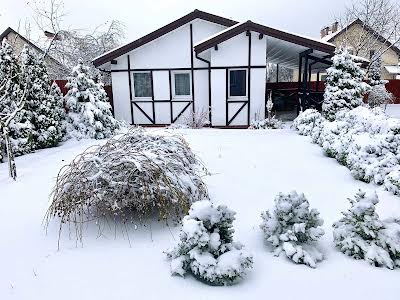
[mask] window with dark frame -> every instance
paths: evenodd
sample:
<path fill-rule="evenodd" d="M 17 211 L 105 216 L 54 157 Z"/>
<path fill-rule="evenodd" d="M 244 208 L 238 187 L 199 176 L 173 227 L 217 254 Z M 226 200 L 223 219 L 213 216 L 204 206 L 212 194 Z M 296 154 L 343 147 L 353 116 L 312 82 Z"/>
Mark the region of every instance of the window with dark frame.
<path fill-rule="evenodd" d="M 174 95 L 177 96 L 189 96 L 191 95 L 190 78 L 190 73 L 175 73 L 174 76 L 174 85 L 175 83 L 174 91 L 175 91 Z"/>
<path fill-rule="evenodd" d="M 140 73 L 138 72 L 133 74 L 134 92 L 134 96 L 137 98 L 151 98 L 152 96 L 151 76 L 150 72 L 144 72 Z"/>
<path fill-rule="evenodd" d="M 245 97 L 247 94 L 247 81 L 246 77 L 247 73 L 246 70 L 230 70 L 229 73 L 229 96 L 232 97 Z"/>

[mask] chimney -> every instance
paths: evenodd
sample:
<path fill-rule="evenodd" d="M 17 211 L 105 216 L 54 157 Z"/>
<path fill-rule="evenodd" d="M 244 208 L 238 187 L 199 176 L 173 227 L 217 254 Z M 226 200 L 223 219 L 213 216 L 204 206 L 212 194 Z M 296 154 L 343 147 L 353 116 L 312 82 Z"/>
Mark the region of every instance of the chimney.
<path fill-rule="evenodd" d="M 332 33 L 334 33 L 338 31 L 339 23 L 338 21 L 337 21 L 333 23 L 331 29 Z"/>
<path fill-rule="evenodd" d="M 320 32 L 321 38 L 323 38 L 329 34 L 329 27 L 325 27 L 323 28 L 322 28 Z"/>

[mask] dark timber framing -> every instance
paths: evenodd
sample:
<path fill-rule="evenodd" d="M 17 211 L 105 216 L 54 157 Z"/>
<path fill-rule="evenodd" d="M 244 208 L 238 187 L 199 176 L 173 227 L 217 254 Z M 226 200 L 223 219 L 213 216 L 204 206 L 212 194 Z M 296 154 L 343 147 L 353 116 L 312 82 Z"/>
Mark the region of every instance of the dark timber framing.
<path fill-rule="evenodd" d="M 192 12 L 162 27 L 132 42 L 107 53 L 93 60 L 93 64 L 98 67 L 133 50 L 142 46 L 172 31 L 196 19 L 200 19 L 221 25 L 228 27 L 231 27 L 239 22 L 232 20 L 215 15 L 205 12 L 196 9 Z"/>
<path fill-rule="evenodd" d="M 193 114 L 195 111 L 195 99 L 194 80 L 194 62 L 193 43 L 193 26 L 191 22 L 190 27 L 190 50 L 191 56 L 190 54 L 191 60 L 191 80 L 192 98 L 192 108 Z"/>

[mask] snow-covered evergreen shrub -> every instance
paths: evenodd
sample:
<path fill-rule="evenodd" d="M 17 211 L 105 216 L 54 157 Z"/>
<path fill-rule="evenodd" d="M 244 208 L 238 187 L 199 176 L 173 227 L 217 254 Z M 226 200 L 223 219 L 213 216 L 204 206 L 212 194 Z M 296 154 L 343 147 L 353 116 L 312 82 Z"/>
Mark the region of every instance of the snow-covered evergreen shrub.
<path fill-rule="evenodd" d="M 271 116 L 273 117 L 262 120 L 252 120 L 250 125 L 249 129 L 280 129 L 284 126 L 282 126 L 282 122 L 278 119 L 275 118 L 275 116 Z"/>
<path fill-rule="evenodd" d="M 383 80 L 381 79 L 382 65 L 382 54 L 380 53 L 376 53 L 371 59 L 372 61 L 369 67 L 368 76 L 369 80 L 370 78 L 370 83 L 369 83 L 371 87 L 375 86 L 384 85 L 388 82 L 387 80 Z"/>
<path fill-rule="evenodd" d="M 319 216 L 319 212 L 315 209 L 309 209 L 309 203 L 304 194 L 298 194 L 295 190 L 287 194 L 283 193 L 278 194 L 275 199 L 275 205 L 272 211 L 268 211 L 261 213 L 262 221 L 261 228 L 267 241 L 276 247 L 275 254 L 278 257 L 282 251 L 286 256 L 296 263 L 305 264 L 311 267 L 315 268 L 317 263 L 323 259 L 323 254 L 312 244 L 324 235 L 324 231 L 321 227 L 323 224 L 323 219 Z"/>
<path fill-rule="evenodd" d="M 369 106 L 373 108 L 375 107 L 379 107 L 384 104 L 388 104 L 393 102 L 394 98 L 393 94 L 389 92 L 386 88 L 384 84 L 380 84 L 382 85 L 375 85 L 371 87 L 371 90 L 368 95 L 368 102 Z"/>
<path fill-rule="evenodd" d="M 123 222 L 132 221 L 136 218 L 140 220 L 157 213 L 159 218 L 163 220 L 171 219 L 175 221 L 180 219 L 183 214 L 187 213 L 191 203 L 208 197 L 207 189 L 201 176 L 206 174 L 206 170 L 194 154 L 184 139 L 174 135 L 159 135 L 145 131 L 140 128 L 132 128 L 128 133 L 116 138 L 110 139 L 105 145 L 91 147 L 77 157 L 68 165 L 61 169 L 52 193 L 52 202 L 47 214 L 47 221 L 56 216 L 60 217 L 62 223 L 73 222 L 79 229 L 86 220 L 97 220 L 99 225 L 104 217 L 120 218 Z"/>
<path fill-rule="evenodd" d="M 379 201 L 378 197 L 375 193 L 367 195 L 364 191 L 359 190 L 355 196 L 355 199 L 349 199 L 351 206 L 349 210 L 342 212 L 343 216 L 339 221 L 333 224 L 334 229 L 333 233 L 335 245 L 343 253 L 356 259 L 364 259 L 371 264 L 377 266 L 384 266 L 390 269 L 394 269 L 396 267 L 400 267 L 400 223 L 393 220 L 381 221 L 378 215 L 375 211 L 375 206 Z"/>
<path fill-rule="evenodd" d="M 299 114 L 299 115 L 293 122 L 293 127 L 298 131 L 300 135 L 304 135 L 309 136 L 312 134 L 314 128 L 318 126 L 322 123 L 324 119 L 321 114 L 321 113 L 314 109 L 307 109 Z"/>
<path fill-rule="evenodd" d="M 333 64 L 327 71 L 326 86 L 324 96 L 324 101 L 322 107 L 324 117 L 331 121 L 335 120 L 337 112 L 341 110 L 350 110 L 362 104 L 364 94 L 369 91 L 369 85 L 363 82 L 365 74 L 360 67 L 352 58 L 347 49 L 339 48 L 332 59 Z"/>
<path fill-rule="evenodd" d="M 119 128 L 119 124 L 114 118 L 111 111 L 111 106 L 108 101 L 107 96 L 102 83 L 96 83 L 89 75 L 89 67 L 85 66 L 81 62 L 74 68 L 66 86 L 69 90 L 65 97 L 66 101 L 66 107 L 68 112 L 67 117 L 67 130 L 69 135 L 76 138 L 88 138 L 101 139 L 110 137 L 114 135 L 115 130 Z"/>
<path fill-rule="evenodd" d="M 0 94 L 0 114 L 5 115 L 9 114 L 16 109 L 16 104 L 18 101 L 24 94 L 25 87 L 20 64 L 11 45 L 4 39 L 2 42 L 0 49 L 0 84 L 5 84 L 4 92 Z M 10 132 L 10 138 L 14 155 L 17 156 L 32 152 L 34 150 L 34 146 L 32 134 L 32 125 L 30 121 L 30 114 L 25 108 L 21 110 L 11 122 L 9 126 Z M 4 142 L 2 142 L 3 146 L 2 147 L 4 150 Z"/>
<path fill-rule="evenodd" d="M 400 169 L 398 168 L 396 168 L 396 169 L 392 171 L 385 177 L 384 184 L 385 189 L 391 192 L 396 195 L 400 195 Z"/>
<path fill-rule="evenodd" d="M 25 45 L 21 53 L 21 58 L 23 79 L 27 88 L 27 96 L 24 113 L 26 114 L 26 118 L 29 119 L 32 125 L 32 136 L 35 149 L 54 147 L 61 141 L 65 132 L 65 116 L 63 102 L 59 97 L 59 94 L 53 95 L 56 91 L 51 87 L 45 63 L 42 57 L 37 56 L 29 47 Z"/>
<path fill-rule="evenodd" d="M 188 214 L 182 221 L 182 227 L 179 244 L 166 252 L 168 258 L 171 262 L 171 274 L 183 276 L 190 271 L 194 276 L 212 285 L 227 285 L 235 283 L 245 275 L 246 269 L 252 268 L 253 260 L 251 255 L 246 252 L 242 244 L 233 241 L 234 228 L 232 224 L 235 218 L 235 212 L 222 205 L 214 206 L 209 200 L 203 200 L 192 204 Z"/>

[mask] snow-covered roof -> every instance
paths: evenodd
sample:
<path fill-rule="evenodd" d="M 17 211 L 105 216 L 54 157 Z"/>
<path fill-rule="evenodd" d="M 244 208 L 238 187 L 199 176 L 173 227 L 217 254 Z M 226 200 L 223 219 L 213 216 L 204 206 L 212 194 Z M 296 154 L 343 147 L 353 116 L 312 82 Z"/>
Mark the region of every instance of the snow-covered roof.
<path fill-rule="evenodd" d="M 400 74 L 400 66 L 398 65 L 389 65 L 384 67 L 390 75 L 391 74 Z"/>

